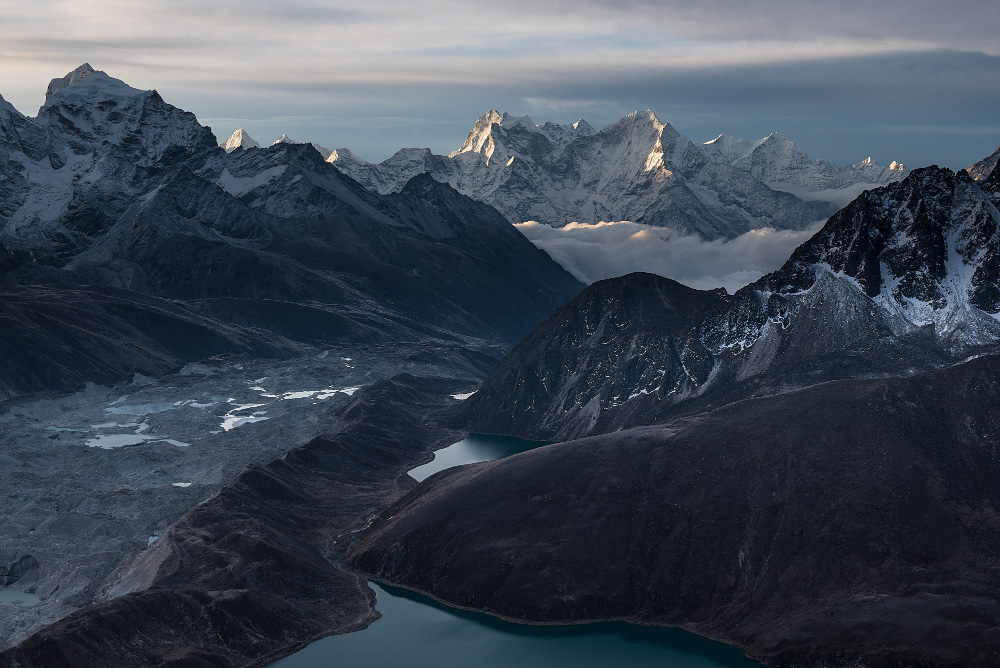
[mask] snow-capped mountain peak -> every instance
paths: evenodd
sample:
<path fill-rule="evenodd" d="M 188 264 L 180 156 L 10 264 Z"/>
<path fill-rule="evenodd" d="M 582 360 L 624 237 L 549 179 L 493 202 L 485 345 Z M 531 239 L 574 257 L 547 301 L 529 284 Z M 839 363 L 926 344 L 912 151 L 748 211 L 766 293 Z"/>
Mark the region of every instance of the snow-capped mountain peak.
<path fill-rule="evenodd" d="M 596 131 L 582 118 L 571 124 L 559 124 L 548 122 L 538 126 L 528 115 L 516 116 L 507 112 L 499 113 L 495 109 L 491 109 L 477 120 L 465 141 L 459 149 L 448 156 L 453 158 L 464 153 L 478 153 L 484 156 L 488 162 L 492 161 L 499 145 L 503 144 L 508 132 L 519 130 L 542 135 L 553 145 L 563 145 L 577 138 L 592 136 Z M 507 162 L 517 151 L 503 149 L 495 157 Z"/>
<path fill-rule="evenodd" d="M 867 192 L 832 218 L 820 232 L 798 249 L 784 267 L 761 283 L 789 297 L 813 290 L 825 275 L 864 294 L 898 323 L 897 332 L 933 325 L 936 336 L 975 344 L 1000 338 L 1000 296 L 995 279 L 1000 261 L 1000 215 L 982 190 L 965 174 L 930 166 L 910 173 L 903 181 Z"/>
<path fill-rule="evenodd" d="M 104 72 L 93 69 L 90 65 L 85 63 L 63 77 L 51 80 L 47 88 L 44 106 L 51 106 L 58 103 L 115 101 L 144 95 L 148 92 L 131 87 L 120 80 L 110 77 Z"/>
<path fill-rule="evenodd" d="M 492 154 L 492 132 L 492 126 L 502 124 L 503 118 L 495 109 L 491 108 L 490 110 L 478 118 L 466 139 L 458 150 L 452 153 L 451 157 L 465 152 L 490 153 L 485 157 L 489 158 Z"/>
<path fill-rule="evenodd" d="M 517 126 L 521 126 L 533 132 L 537 131 L 537 127 L 528 115 L 518 116 L 514 116 L 505 111 L 501 118 L 500 124 L 509 129 Z"/>
<path fill-rule="evenodd" d="M 243 128 L 238 128 L 222 146 L 228 154 L 229 153 L 240 148 L 245 149 L 256 148 L 260 148 L 260 144 L 253 139 Z"/>
<path fill-rule="evenodd" d="M 346 148 L 339 148 L 333 150 L 327 158 L 326 161 L 332 163 L 343 164 L 348 162 L 359 165 L 365 165 L 370 164 L 362 158 Z"/>
<path fill-rule="evenodd" d="M 95 72 L 89 63 L 85 63 L 61 78 L 52 79 L 49 84 L 45 96 L 46 102 L 56 91 L 73 84 L 85 78 L 92 76 Z"/>
<path fill-rule="evenodd" d="M 326 161 L 330 161 L 331 157 L 335 151 L 313 142 L 311 145 L 321 154 L 322 158 Z"/>
<path fill-rule="evenodd" d="M 284 132 L 279 138 L 272 143 L 272 146 L 284 143 L 293 144 L 301 143 L 296 141 L 295 141 L 288 137 Z"/>

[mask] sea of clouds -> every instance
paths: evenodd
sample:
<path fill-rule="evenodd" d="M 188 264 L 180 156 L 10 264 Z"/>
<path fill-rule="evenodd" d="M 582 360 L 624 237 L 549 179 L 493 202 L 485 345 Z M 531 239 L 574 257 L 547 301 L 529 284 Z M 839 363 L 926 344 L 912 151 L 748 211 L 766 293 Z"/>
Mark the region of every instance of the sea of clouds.
<path fill-rule="evenodd" d="M 574 223 L 559 228 L 531 220 L 515 226 L 530 240 L 580 280 L 588 284 L 603 279 L 640 271 L 662 275 L 699 290 L 723 287 L 732 292 L 778 268 L 786 261 L 795 248 L 810 238 L 823 225 L 821 220 L 803 230 L 756 229 L 730 240 L 705 240 L 695 235 L 684 234 L 670 228 L 655 227 L 625 221 L 590 224 Z"/>

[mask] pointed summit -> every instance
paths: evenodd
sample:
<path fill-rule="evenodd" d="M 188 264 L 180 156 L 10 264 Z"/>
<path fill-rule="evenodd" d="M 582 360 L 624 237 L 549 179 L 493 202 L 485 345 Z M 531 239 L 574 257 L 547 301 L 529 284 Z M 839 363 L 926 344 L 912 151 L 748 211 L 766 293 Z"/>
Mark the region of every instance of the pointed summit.
<path fill-rule="evenodd" d="M 146 92 L 127 85 L 123 81 L 110 77 L 104 72 L 93 69 L 88 63 L 85 63 L 63 77 L 51 80 L 47 88 L 44 106 L 48 106 L 58 100 L 80 100 L 103 101 L 133 97 Z"/>
<path fill-rule="evenodd" d="M 339 148 L 333 150 L 326 159 L 327 162 L 336 163 L 341 167 L 345 164 L 354 165 L 368 165 L 369 163 L 348 149 L 346 148 Z"/>
<path fill-rule="evenodd" d="M 243 128 L 238 128 L 222 146 L 228 154 L 237 149 L 261 148 L 259 143 L 254 140 Z"/>
<path fill-rule="evenodd" d="M 88 63 L 84 63 L 71 72 L 61 78 L 52 79 L 48 86 L 45 97 L 46 103 L 55 92 L 78 82 L 95 74 L 95 70 Z"/>
<path fill-rule="evenodd" d="M 487 145 L 492 144 L 492 126 L 502 124 L 503 118 L 495 109 L 491 108 L 488 112 L 479 117 L 460 148 L 451 154 L 452 156 L 471 151 L 485 153 L 488 159 L 492 153 L 492 147 Z"/>
<path fill-rule="evenodd" d="M 279 138 L 272 143 L 272 146 L 284 143 L 291 144 L 298 144 L 299 142 L 293 140 L 283 133 Z"/>

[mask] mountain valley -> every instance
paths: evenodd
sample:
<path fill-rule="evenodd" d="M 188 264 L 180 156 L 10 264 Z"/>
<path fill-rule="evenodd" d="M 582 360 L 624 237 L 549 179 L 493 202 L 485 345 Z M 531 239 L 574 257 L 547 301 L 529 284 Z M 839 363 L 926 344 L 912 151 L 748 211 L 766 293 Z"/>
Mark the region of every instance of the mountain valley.
<path fill-rule="evenodd" d="M 26 117 L 0 97 L 0 558 L 0 584 L 36 596 L 37 604 L 0 606 L 0 666 L 265 666 L 331 634 L 361 632 L 381 616 L 367 579 L 419 591 L 454 606 L 532 625 L 611 621 L 677 627 L 740 647 L 750 659 L 773 665 L 943 668 L 1000 665 L 1000 537 L 996 402 L 1000 392 L 1000 177 L 995 153 L 964 171 L 862 161 L 846 167 L 812 158 L 777 132 L 756 142 L 725 135 L 698 145 L 646 110 L 596 130 L 585 121 L 559 126 L 489 110 L 450 156 L 405 148 L 379 164 L 285 136 L 266 147 L 240 129 L 224 143 L 189 113 L 85 64 L 50 83 L 37 117 Z M 699 290 L 641 271 L 584 285 L 517 229 L 525 220 L 553 226 L 628 220 L 721 244 L 757 229 L 814 230 L 781 267 L 737 290 Z M 555 441 L 502 459 L 448 468 L 418 482 L 407 473 L 471 432 Z"/>

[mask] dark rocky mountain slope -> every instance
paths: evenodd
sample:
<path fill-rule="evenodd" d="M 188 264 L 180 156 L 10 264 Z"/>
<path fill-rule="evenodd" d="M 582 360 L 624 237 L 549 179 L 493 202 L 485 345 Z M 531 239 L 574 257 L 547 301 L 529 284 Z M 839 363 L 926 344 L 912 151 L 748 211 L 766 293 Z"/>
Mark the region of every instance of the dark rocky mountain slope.
<path fill-rule="evenodd" d="M 867 192 L 837 214 L 780 269 L 733 294 L 694 291 L 667 279 L 648 275 L 632 275 L 595 283 L 542 324 L 510 354 L 463 409 L 473 430 L 546 439 L 574 437 L 652 423 L 751 396 L 773 393 L 837 378 L 901 374 L 954 363 L 995 346 L 1000 339 L 1000 235 L 1000 216 L 989 195 L 966 174 L 933 167 L 913 171 L 904 181 Z"/>
<path fill-rule="evenodd" d="M 461 340 L 497 355 L 522 337 L 583 286 L 529 242 L 496 211 L 422 175 L 391 196 L 373 194 L 323 160 L 311 146 L 282 143 L 270 148 L 225 152 L 193 115 L 169 105 L 154 91 L 140 91 L 85 65 L 50 84 L 44 107 L 31 119 L 4 103 L 0 107 L 0 221 L 0 282 L 23 285 L 101 285 L 181 302 L 204 317 L 243 327 L 245 336 L 260 332 L 259 347 L 286 333 L 300 343 L 329 343 L 333 332 L 349 331 L 354 342 L 367 332 L 370 342 L 433 337 L 449 341 Z M 38 344 L 37 356 L 46 359 L 48 335 L 33 337 L 24 332 L 24 340 Z M 333 326 L 332 331 L 302 323 L 305 313 Z M 150 359 L 128 368 L 145 371 L 163 366 Z M 104 312 L 98 307 L 89 318 L 95 324 Z M 116 327 L 111 320 L 98 327 Z"/>
<path fill-rule="evenodd" d="M 994 666 L 1000 664 L 1000 597 L 995 578 L 1000 565 L 1000 461 L 995 450 L 1000 431 L 996 408 L 1000 393 L 1000 357 L 988 356 L 956 366 L 901 378 L 834 381 L 760 399 L 750 399 L 676 421 L 547 446 L 494 462 L 452 468 L 434 475 L 382 513 L 356 543 L 351 563 L 374 578 L 429 593 L 448 603 L 523 621 L 569 623 L 608 619 L 677 626 L 744 647 L 751 656 L 779 666 Z"/>
<path fill-rule="evenodd" d="M 112 384 L 138 373 L 153 376 L 179 369 L 185 362 L 219 356 L 281 357 L 297 352 L 295 343 L 284 337 L 240 327 L 202 315 L 178 303 L 113 288 L 86 286 L 28 286 L 0 285 L 0 396 L 55 390 L 73 390 L 88 382 Z"/>

